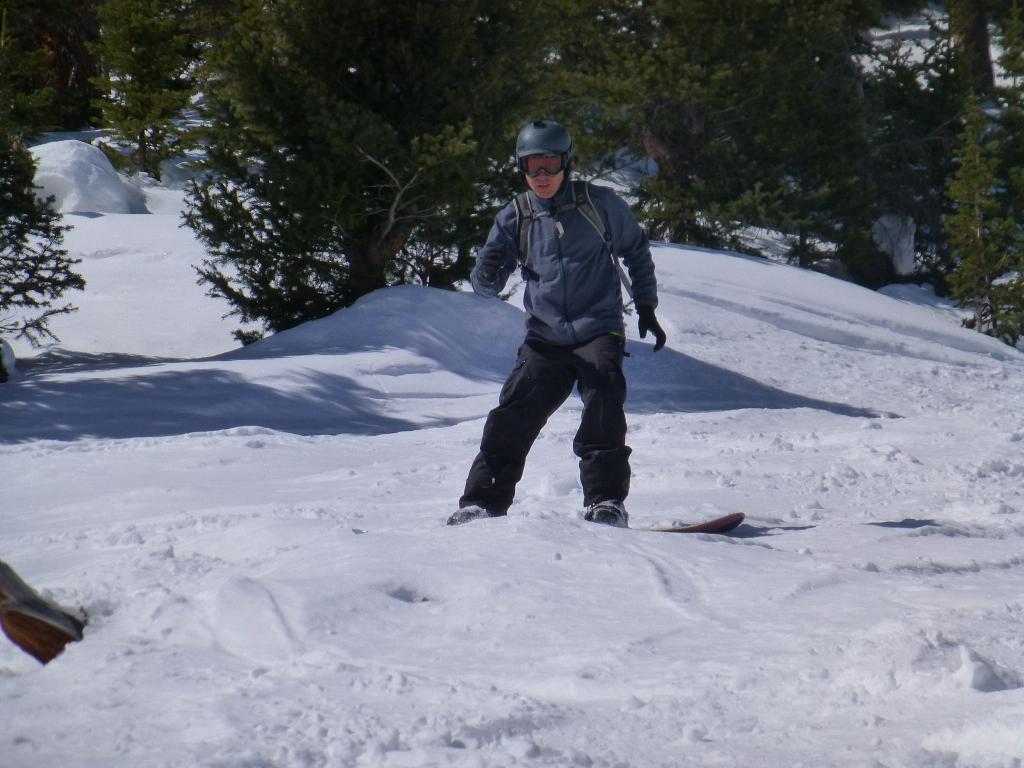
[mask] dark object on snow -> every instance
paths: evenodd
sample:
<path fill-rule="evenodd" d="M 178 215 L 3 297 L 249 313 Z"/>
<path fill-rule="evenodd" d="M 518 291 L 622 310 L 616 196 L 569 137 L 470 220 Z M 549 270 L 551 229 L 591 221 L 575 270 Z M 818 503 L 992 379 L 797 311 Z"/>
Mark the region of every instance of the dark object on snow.
<path fill-rule="evenodd" d="M 13 643 L 45 665 L 62 652 L 69 642 L 80 641 L 83 636 L 84 622 L 40 595 L 19 577 L 9 565 L 0 560 L 0 626 Z"/>

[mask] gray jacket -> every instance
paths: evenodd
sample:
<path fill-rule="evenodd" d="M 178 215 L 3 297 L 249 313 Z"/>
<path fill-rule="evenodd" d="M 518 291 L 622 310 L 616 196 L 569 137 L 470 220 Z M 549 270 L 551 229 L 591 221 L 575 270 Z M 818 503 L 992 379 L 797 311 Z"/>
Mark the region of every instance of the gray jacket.
<path fill-rule="evenodd" d="M 553 200 L 544 200 L 528 192 L 536 216 L 531 225 L 527 266 L 531 274 L 527 282 L 524 305 L 527 311 L 527 338 L 558 345 L 578 345 L 605 334 L 624 334 L 622 291 L 618 272 L 607 247 L 592 224 L 572 204 L 572 186 L 567 179 Z M 657 307 L 657 288 L 653 262 L 647 238 L 624 201 L 612 190 L 592 185 L 588 188 L 592 201 L 611 236 L 611 246 L 628 270 L 636 306 Z M 477 263 L 471 274 L 471 283 L 476 293 L 490 297 L 497 296 L 518 266 L 517 219 L 515 204 L 511 203 L 498 213 L 487 240 L 477 257 Z M 497 249 L 505 259 L 493 281 L 486 281 L 480 274 L 481 262 Z"/>

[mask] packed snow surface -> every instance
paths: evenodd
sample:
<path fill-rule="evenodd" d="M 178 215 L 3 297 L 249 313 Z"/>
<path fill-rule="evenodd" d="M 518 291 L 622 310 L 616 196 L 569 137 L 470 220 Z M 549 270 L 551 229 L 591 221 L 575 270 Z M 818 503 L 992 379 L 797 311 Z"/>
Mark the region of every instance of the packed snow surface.
<path fill-rule="evenodd" d="M 636 526 L 743 511 L 748 520 L 730 537 L 615 530 L 584 523 L 572 441 L 581 410 L 575 397 L 554 415 L 536 444 L 509 517 L 447 528 L 481 432 L 522 336 L 522 311 L 513 303 L 418 287 L 383 289 L 348 309 L 242 349 L 233 347 L 224 307 L 194 283 L 201 248 L 179 224 L 173 194 L 145 189 L 150 215 L 70 216 L 69 244 L 91 286 L 57 329 L 65 346 L 34 355 L 20 348 L 19 378 L 0 387 L 0 466 L 4 480 L 0 556 L 63 605 L 84 607 L 90 617 L 85 638 L 44 668 L 6 642 L 0 645 L 0 763 L 6 768 L 278 768 L 450 766 L 1020 768 L 1024 745 L 1024 367 L 1018 351 L 958 327 L 955 314 L 921 294 L 887 296 L 805 271 L 735 255 L 665 245 L 654 248 L 668 347 L 655 355 L 629 317 L 629 415 L 634 478 L 628 505 Z"/>

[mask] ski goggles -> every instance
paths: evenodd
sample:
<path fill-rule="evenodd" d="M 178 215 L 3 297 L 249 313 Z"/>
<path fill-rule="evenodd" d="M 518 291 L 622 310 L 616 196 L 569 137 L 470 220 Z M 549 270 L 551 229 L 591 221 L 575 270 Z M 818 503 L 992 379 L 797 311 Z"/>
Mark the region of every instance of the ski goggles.
<path fill-rule="evenodd" d="M 530 155 L 520 159 L 520 168 L 525 175 L 530 178 L 535 178 L 543 172 L 550 176 L 554 176 L 564 170 L 565 160 L 564 155 Z"/>

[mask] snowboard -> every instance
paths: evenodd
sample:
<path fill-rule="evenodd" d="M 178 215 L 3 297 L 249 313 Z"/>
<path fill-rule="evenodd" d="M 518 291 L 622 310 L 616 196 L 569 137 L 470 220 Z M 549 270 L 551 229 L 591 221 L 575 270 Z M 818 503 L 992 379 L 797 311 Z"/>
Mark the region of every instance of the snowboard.
<path fill-rule="evenodd" d="M 5 562 L 0 561 L 0 627 L 12 642 L 45 665 L 62 652 L 69 642 L 80 641 L 83 636 L 84 622 L 40 595 L 30 586 Z"/>
<path fill-rule="evenodd" d="M 704 533 L 723 534 L 731 531 L 741 524 L 745 517 L 745 513 L 737 512 L 693 523 L 678 523 L 664 526 L 642 527 L 635 529 L 644 531 L 674 533 Z"/>

